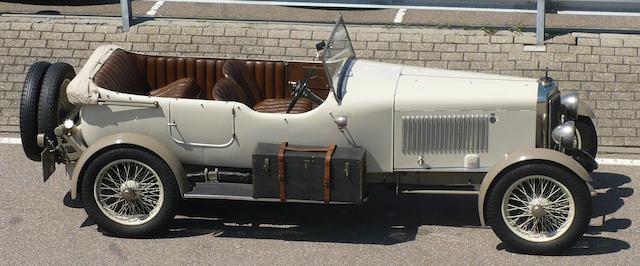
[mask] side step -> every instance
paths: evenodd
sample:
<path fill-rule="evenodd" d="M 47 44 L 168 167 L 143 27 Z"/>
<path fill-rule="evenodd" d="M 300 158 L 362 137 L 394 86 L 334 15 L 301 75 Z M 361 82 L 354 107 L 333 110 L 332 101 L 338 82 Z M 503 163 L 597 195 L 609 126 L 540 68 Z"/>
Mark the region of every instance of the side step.
<path fill-rule="evenodd" d="M 234 183 L 212 182 L 200 182 L 195 185 L 193 190 L 184 194 L 184 198 L 189 199 L 214 199 L 227 200 L 248 201 L 271 202 L 281 202 L 279 198 L 253 198 L 253 184 Z M 286 202 L 303 203 L 313 203 L 324 204 L 323 201 L 292 199 L 287 199 Z M 331 201 L 330 204 L 344 204 L 348 205 L 354 203 L 336 202 Z"/>
<path fill-rule="evenodd" d="M 184 198 L 191 199 L 224 199 L 233 200 L 254 201 L 252 184 L 232 183 L 205 182 L 207 183 L 196 183 L 196 184 L 193 190 L 184 194 Z"/>

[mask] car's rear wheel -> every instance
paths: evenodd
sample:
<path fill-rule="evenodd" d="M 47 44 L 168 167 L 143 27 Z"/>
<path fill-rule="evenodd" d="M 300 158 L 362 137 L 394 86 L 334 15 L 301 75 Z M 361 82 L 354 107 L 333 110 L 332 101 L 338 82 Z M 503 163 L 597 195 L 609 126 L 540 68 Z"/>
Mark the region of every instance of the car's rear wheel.
<path fill-rule="evenodd" d="M 61 62 L 53 64 L 49 67 L 43 79 L 39 102 L 38 113 L 38 127 L 40 131 L 44 133 L 46 138 L 54 143 L 57 143 L 54 133 L 54 128 L 61 124 L 66 115 L 73 110 L 73 105 L 68 102 L 66 92 L 66 88 L 69 83 L 75 76 L 75 72 L 72 66 L 66 63 Z"/>
<path fill-rule="evenodd" d="M 592 208 L 590 193 L 584 181 L 569 171 L 556 166 L 544 164 L 529 164 L 515 168 L 504 175 L 498 180 L 488 196 L 487 209 L 487 220 L 498 237 L 510 248 L 525 253 L 542 254 L 559 252 L 573 245 L 583 234 L 590 220 Z"/>
<path fill-rule="evenodd" d="M 42 61 L 32 64 L 25 78 L 21 98 L 19 119 L 19 123 L 22 146 L 25 153 L 28 158 L 34 161 L 41 161 L 41 156 L 42 148 L 38 147 L 36 137 L 39 132 L 38 129 L 38 105 L 40 96 L 41 86 L 47 70 L 51 64 L 47 62 Z"/>
<path fill-rule="evenodd" d="M 145 151 L 133 148 L 116 148 L 100 155 L 91 162 L 87 169 L 83 178 L 81 191 L 83 204 L 88 215 L 100 228 L 113 235 L 125 237 L 141 237 L 153 235 L 165 230 L 176 214 L 180 198 L 178 187 L 172 171 L 168 165 L 160 158 L 155 155 Z"/>

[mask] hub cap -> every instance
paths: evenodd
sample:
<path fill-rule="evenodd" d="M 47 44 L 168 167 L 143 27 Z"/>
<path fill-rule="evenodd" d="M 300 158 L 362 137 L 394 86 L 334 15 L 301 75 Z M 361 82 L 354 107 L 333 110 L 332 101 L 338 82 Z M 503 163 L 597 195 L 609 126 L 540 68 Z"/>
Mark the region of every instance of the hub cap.
<path fill-rule="evenodd" d="M 511 231 L 523 239 L 534 242 L 545 242 L 553 240 L 564 234 L 572 224 L 575 214 L 575 206 L 572 195 L 566 187 L 558 181 L 546 176 L 528 176 L 517 181 L 509 187 L 503 197 L 502 206 L 502 214 L 504 221 Z"/>
<path fill-rule="evenodd" d="M 137 225 L 142 224 L 152 219 L 156 216 L 162 205 L 164 197 L 162 182 L 156 172 L 144 163 L 130 159 L 122 159 L 110 163 L 103 167 L 95 180 L 94 187 L 94 197 L 97 204 L 101 211 L 110 219 L 118 223 L 126 225 Z"/>

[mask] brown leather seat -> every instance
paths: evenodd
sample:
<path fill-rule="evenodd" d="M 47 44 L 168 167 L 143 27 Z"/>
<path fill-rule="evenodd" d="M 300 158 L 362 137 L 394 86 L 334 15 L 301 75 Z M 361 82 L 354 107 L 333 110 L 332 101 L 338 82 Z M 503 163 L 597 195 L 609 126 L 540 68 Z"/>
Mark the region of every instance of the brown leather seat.
<path fill-rule="evenodd" d="M 128 53 L 120 49 L 116 49 L 108 59 L 94 76 L 94 81 L 96 85 L 113 91 L 141 95 L 148 95 L 150 88 L 144 76 L 136 67 L 135 61 L 130 57 Z"/>
<path fill-rule="evenodd" d="M 233 101 L 245 103 L 250 96 L 237 82 L 230 78 L 223 78 L 215 84 L 212 92 L 214 100 L 227 101 Z M 271 113 L 285 113 L 291 100 L 292 99 L 266 99 L 251 107 L 258 112 Z M 303 113 L 312 109 L 312 102 L 305 98 L 300 98 L 290 113 Z"/>
<path fill-rule="evenodd" d="M 190 98 L 194 99 L 201 98 L 201 91 L 195 83 L 194 78 L 183 78 L 175 81 L 163 87 L 150 91 L 149 96 L 163 97 L 184 98 Z"/>
<path fill-rule="evenodd" d="M 141 95 L 146 95 L 162 97 L 189 98 L 200 98 L 201 91 L 192 78 L 182 78 L 162 87 L 152 90 L 143 74 L 139 70 L 136 65 L 135 58 L 127 52 L 117 48 L 94 76 L 94 82 L 99 86 L 113 91 Z"/>
<path fill-rule="evenodd" d="M 291 101 L 291 99 L 265 99 L 265 100 L 257 104 L 254 108 L 255 111 L 266 113 L 286 113 L 286 112 Z M 296 104 L 290 113 L 303 113 L 308 111 L 312 109 L 312 103 L 309 99 L 303 98 L 299 98 Z"/>
<path fill-rule="evenodd" d="M 212 94 L 214 99 L 220 101 L 228 101 L 243 102 L 247 101 L 247 96 L 244 90 L 233 80 L 229 78 L 223 78 L 218 80 L 214 86 Z"/>
<path fill-rule="evenodd" d="M 258 85 L 254 75 L 250 73 L 250 70 L 244 62 L 239 60 L 232 59 L 226 61 L 223 68 L 223 73 L 225 77 L 231 79 L 237 83 L 243 91 L 244 96 L 242 102 L 248 106 L 252 107 L 265 99 L 264 95 Z"/>

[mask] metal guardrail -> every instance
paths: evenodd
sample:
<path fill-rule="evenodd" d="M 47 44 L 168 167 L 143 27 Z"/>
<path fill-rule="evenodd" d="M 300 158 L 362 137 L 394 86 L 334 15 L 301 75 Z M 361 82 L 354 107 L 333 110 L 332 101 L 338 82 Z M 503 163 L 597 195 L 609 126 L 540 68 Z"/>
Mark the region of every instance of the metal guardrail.
<path fill-rule="evenodd" d="M 564 11 L 611 12 L 640 13 L 640 0 L 324 0 L 248 0 L 167 0 L 165 1 L 181 2 L 220 3 L 243 4 L 275 5 L 320 7 L 355 8 L 387 8 L 410 9 L 445 9 L 466 11 L 471 10 L 495 10 L 536 13 L 536 45 L 544 45 L 545 19 L 545 14 Z M 122 8 L 123 30 L 128 31 L 132 21 L 131 0 L 120 0 Z"/>

